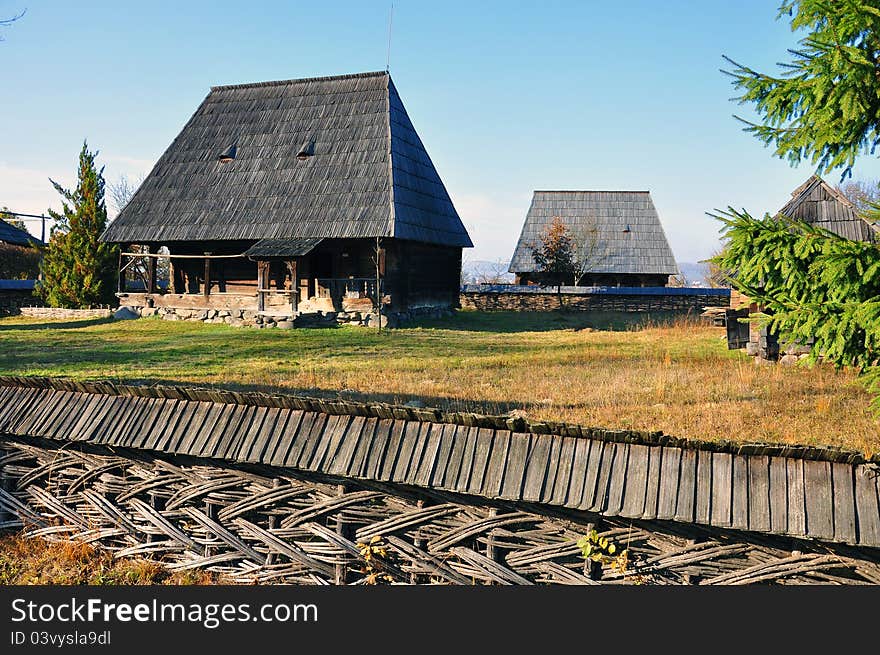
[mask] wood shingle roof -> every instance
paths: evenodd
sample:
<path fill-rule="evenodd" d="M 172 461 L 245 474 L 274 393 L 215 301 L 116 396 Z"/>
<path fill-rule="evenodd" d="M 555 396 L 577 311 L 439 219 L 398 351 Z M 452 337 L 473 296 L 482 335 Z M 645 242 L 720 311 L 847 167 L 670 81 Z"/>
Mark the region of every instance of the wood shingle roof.
<path fill-rule="evenodd" d="M 580 224 L 592 225 L 597 231 L 597 245 L 603 256 L 589 272 L 617 274 L 652 274 L 673 275 L 678 273 L 678 268 L 649 193 L 645 191 L 535 191 L 509 269 L 513 273 L 534 272 L 538 270 L 532 255 L 533 246 L 539 244 L 543 234 L 554 218 L 559 217 L 567 226 L 574 227 Z"/>
<path fill-rule="evenodd" d="M 158 162 L 130 202 L 102 235 L 105 241 L 128 242 L 392 237 L 452 246 L 470 247 L 472 243 L 444 186 L 410 120 L 388 73 L 384 72 L 214 87 Z"/>
<path fill-rule="evenodd" d="M 856 206 L 839 191 L 828 184 L 819 175 L 813 175 L 792 192 L 792 197 L 778 213 L 791 219 L 803 221 L 821 227 L 850 240 L 870 242 L 877 241 L 877 227 L 862 219 Z"/>
<path fill-rule="evenodd" d="M 41 241 L 34 237 L 24 230 L 12 225 L 0 218 L 0 242 L 26 247 L 43 245 Z"/>

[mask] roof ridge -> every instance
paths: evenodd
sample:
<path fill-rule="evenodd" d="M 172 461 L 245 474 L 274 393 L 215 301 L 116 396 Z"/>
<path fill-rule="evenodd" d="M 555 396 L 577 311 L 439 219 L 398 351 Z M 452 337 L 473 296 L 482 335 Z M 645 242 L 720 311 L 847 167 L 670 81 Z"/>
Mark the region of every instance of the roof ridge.
<path fill-rule="evenodd" d="M 822 183 L 824 182 L 823 178 L 814 172 L 811 176 L 800 185 L 794 189 L 791 193 L 791 197 L 794 198 L 800 195 L 809 187 L 817 182 Z"/>
<path fill-rule="evenodd" d="M 223 85 L 216 85 L 211 87 L 210 91 L 278 86 L 310 82 L 330 81 L 350 79 L 386 76 L 390 78 L 390 74 L 386 71 L 371 71 L 367 72 L 329 76 L 323 76 L 307 78 L 296 78 L 292 79 Z"/>
<path fill-rule="evenodd" d="M 650 190 L 613 190 L 615 189 L 583 190 L 570 189 L 568 190 L 549 190 L 545 189 L 543 190 L 534 190 L 533 193 L 626 193 L 641 194 L 650 193 Z"/>
<path fill-rule="evenodd" d="M 777 215 L 790 205 L 799 203 L 816 184 L 827 191 L 830 195 L 843 204 L 856 211 L 858 217 L 866 223 L 870 225 L 859 213 L 855 204 L 840 191 L 829 183 L 822 177 L 815 173 L 794 191 L 793 190 L 791 197 L 780 210 L 777 211 Z"/>
<path fill-rule="evenodd" d="M 828 183 L 824 178 L 818 176 L 822 187 L 826 189 L 829 193 L 839 201 L 858 212 L 858 210 L 854 203 L 837 188 Z M 859 218 L 863 218 L 859 212 Z"/>

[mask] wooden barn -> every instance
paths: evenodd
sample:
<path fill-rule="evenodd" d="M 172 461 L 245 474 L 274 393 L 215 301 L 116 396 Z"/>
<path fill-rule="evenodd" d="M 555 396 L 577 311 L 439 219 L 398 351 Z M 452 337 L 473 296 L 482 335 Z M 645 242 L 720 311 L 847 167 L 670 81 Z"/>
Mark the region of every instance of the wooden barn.
<path fill-rule="evenodd" d="M 877 241 L 877 227 L 862 218 L 856 206 L 837 189 L 828 184 L 820 177 L 814 174 L 800 186 L 792 192 L 790 200 L 777 212 L 777 216 L 783 216 L 821 227 L 847 239 L 872 243 Z"/>
<path fill-rule="evenodd" d="M 649 191 L 535 191 L 509 269 L 516 277 L 516 284 L 558 284 L 556 280 L 540 271 L 534 260 L 533 253 L 549 226 L 558 218 L 565 224 L 575 241 L 589 240 L 591 265 L 580 281 L 581 286 L 650 287 L 668 285 L 669 276 L 677 275 L 679 271 Z M 563 284 L 572 285 L 572 280 L 561 280 Z"/>
<path fill-rule="evenodd" d="M 372 311 L 379 286 L 385 312 L 457 306 L 462 248 L 473 246 L 450 198 L 386 71 L 348 75 L 214 87 L 101 238 L 122 245 L 120 268 L 120 303 L 124 305 L 235 309 L 281 314 L 317 312 Z M 156 281 L 157 258 L 170 259 L 169 293 L 160 293 Z M 128 293 L 135 270 L 144 278 L 145 293 Z"/>
<path fill-rule="evenodd" d="M 858 208 L 838 190 L 827 183 L 819 176 L 814 174 L 792 192 L 790 200 L 777 212 L 776 217 L 782 216 L 821 227 L 847 239 L 874 243 L 878 241 L 878 228 L 861 217 Z M 775 335 L 755 324 L 732 322 L 731 318 L 743 317 L 762 309 L 743 294 L 733 293 L 730 304 L 735 308 L 729 312 L 728 327 L 728 345 L 730 349 L 748 348 L 750 353 L 769 359 L 775 359 L 780 353 L 780 346 Z M 802 354 L 808 350 L 807 345 L 787 347 L 791 354 Z"/>
<path fill-rule="evenodd" d="M 8 245 L 29 248 L 36 248 L 45 245 L 38 239 L 26 231 L 2 219 L 2 212 L 0 212 L 0 245 Z"/>
<path fill-rule="evenodd" d="M 26 231 L 4 220 L 0 212 L 0 280 L 34 280 L 38 277 L 41 254 L 41 249 L 46 245 L 41 241 Z"/>

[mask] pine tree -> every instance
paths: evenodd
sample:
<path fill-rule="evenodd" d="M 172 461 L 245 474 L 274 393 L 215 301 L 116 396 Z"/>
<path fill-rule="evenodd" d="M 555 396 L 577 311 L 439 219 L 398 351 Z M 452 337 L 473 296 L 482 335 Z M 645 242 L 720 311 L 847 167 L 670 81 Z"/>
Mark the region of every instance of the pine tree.
<path fill-rule="evenodd" d="M 545 275 L 546 279 L 555 281 L 560 308 L 563 306 L 561 287 L 563 281 L 574 277 L 576 273 L 575 248 L 572 236 L 563 221 L 558 217 L 554 217 L 551 223 L 542 234 L 540 243 L 532 247 L 532 256 L 541 273 Z"/>
<path fill-rule="evenodd" d="M 49 210 L 50 217 L 55 221 L 41 267 L 41 279 L 35 293 L 53 307 L 81 308 L 102 304 L 111 304 L 114 300 L 115 283 L 118 248 L 114 245 L 100 242 L 99 238 L 108 223 L 104 195 L 103 167 L 98 171 L 95 161 L 98 152 L 90 152 L 85 141 L 79 159 L 78 183 L 74 191 L 67 190 L 55 181 L 49 180 L 64 199 L 62 213 Z"/>
<path fill-rule="evenodd" d="M 775 154 L 795 164 L 808 161 L 826 171 L 842 167 L 848 177 L 858 154 L 874 154 L 875 147 L 880 144 L 880 85 L 877 72 L 880 67 L 880 11 L 875 0 L 850 0 L 835 2 L 824 0 L 786 0 L 779 9 L 779 17 L 790 15 L 792 31 L 807 30 L 808 34 L 798 42 L 800 47 L 790 50 L 792 61 L 781 64 L 783 70 L 777 75 L 762 74 L 725 57 L 735 68 L 726 72 L 733 77 L 733 85 L 742 93 L 737 99 L 742 103 L 751 104 L 763 119 L 759 124 L 743 120 L 747 130 L 766 144 L 776 146 Z"/>
<path fill-rule="evenodd" d="M 775 154 L 795 164 L 808 160 L 824 173 L 839 167 L 847 177 L 859 155 L 872 154 L 880 141 L 880 11 L 872 1 L 787 0 L 780 8 L 780 16 L 790 15 L 792 29 L 807 31 L 779 76 L 765 75 L 732 61 L 734 86 L 743 93 L 738 100 L 753 105 L 762 119 L 760 123 L 747 123 L 746 129 L 775 150 Z M 721 270 L 730 272 L 731 284 L 767 309 L 762 317 L 782 339 L 805 342 L 813 338 L 812 358 L 821 356 L 838 366 L 856 366 L 880 401 L 880 250 L 876 244 L 853 242 L 822 229 L 783 217 L 754 218 L 746 212 L 729 209 L 715 214 L 724 224 L 725 248 L 714 260 Z M 873 205 L 864 215 L 870 223 L 880 218 L 880 205 Z"/>

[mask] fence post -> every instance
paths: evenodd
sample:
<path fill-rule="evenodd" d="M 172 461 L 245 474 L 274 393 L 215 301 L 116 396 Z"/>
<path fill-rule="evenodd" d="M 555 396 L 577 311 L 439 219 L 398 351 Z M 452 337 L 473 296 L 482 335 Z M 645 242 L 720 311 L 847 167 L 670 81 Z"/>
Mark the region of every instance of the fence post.
<path fill-rule="evenodd" d="M 343 562 L 339 562 L 335 566 L 334 584 L 339 585 L 346 585 L 348 574 L 348 568 L 347 564 Z M 348 538 L 348 529 L 342 517 L 342 509 L 336 514 L 336 529 L 337 535 L 344 538 Z M 341 484 L 337 486 L 337 496 L 344 496 L 346 492 L 346 486 Z M 345 557 L 344 552 L 341 557 Z"/>
<path fill-rule="evenodd" d="M 584 575 L 592 580 L 600 580 L 602 577 L 602 567 L 601 563 L 588 558 L 584 561 Z M 586 533 L 589 534 L 594 529 L 598 532 L 600 528 L 600 522 L 588 523 L 586 526 Z"/>
<path fill-rule="evenodd" d="M 279 522 L 279 517 L 273 513 L 268 516 L 268 528 L 271 533 L 278 528 Z M 275 557 L 270 547 L 267 553 L 265 563 L 266 566 L 272 565 L 275 561 Z M 282 480 L 276 477 L 272 482 L 272 488 L 276 489 L 282 486 L 283 484 Z"/>
<path fill-rule="evenodd" d="M 0 469 L 0 489 L 7 492 L 11 490 L 12 486 L 12 478 L 6 474 L 6 466 L 2 466 Z M 15 515 L 7 510 L 2 506 L 0 506 L 0 523 L 13 520 Z M 0 448 L 0 459 L 10 454 L 6 448 Z"/>

